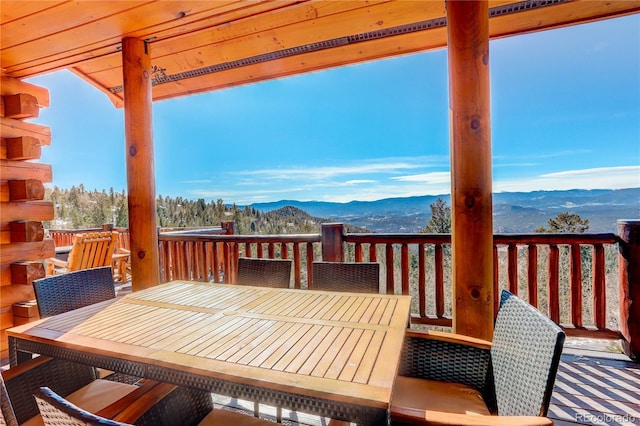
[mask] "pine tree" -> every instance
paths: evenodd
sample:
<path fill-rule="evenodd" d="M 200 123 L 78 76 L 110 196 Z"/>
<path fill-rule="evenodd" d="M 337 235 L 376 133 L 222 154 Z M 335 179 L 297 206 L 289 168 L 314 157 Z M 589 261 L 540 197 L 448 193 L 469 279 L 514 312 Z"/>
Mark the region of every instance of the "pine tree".
<path fill-rule="evenodd" d="M 578 214 L 573 214 L 568 212 L 564 212 L 557 215 L 555 218 L 549 219 L 548 224 L 549 228 L 540 227 L 534 230 L 538 233 L 586 233 L 589 229 L 589 220 L 581 218 Z"/>
<path fill-rule="evenodd" d="M 445 201 L 440 198 L 438 198 L 435 202 L 430 205 L 431 213 L 431 217 L 429 223 L 419 233 L 442 233 L 446 234 L 451 233 L 451 208 L 447 205 Z"/>

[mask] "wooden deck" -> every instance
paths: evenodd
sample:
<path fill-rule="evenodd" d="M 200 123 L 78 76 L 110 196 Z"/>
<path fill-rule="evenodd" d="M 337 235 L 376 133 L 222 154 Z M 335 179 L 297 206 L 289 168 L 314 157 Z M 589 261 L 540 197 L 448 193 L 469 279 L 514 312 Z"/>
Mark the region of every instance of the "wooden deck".
<path fill-rule="evenodd" d="M 566 351 L 561 360 L 548 416 L 553 419 L 555 424 L 561 426 L 578 425 L 640 425 L 640 364 L 636 364 L 624 359 L 625 357 L 595 352 L 580 352 Z"/>
<path fill-rule="evenodd" d="M 595 351 L 569 351 L 562 356 L 552 400 L 549 415 L 557 426 L 594 425 L 612 425 L 640 425 L 640 364 L 632 363 L 623 357 Z M 296 413 L 284 412 L 284 424 L 306 426 L 327 426 L 327 419 Z M 240 410 L 250 412 L 253 408 L 252 403 L 243 403 L 234 399 L 217 397 L 215 403 L 230 404 Z M 261 416 L 272 419 L 274 415 L 269 407 L 261 407 Z M 8 360 L 2 360 L 2 368 L 8 368 Z"/>

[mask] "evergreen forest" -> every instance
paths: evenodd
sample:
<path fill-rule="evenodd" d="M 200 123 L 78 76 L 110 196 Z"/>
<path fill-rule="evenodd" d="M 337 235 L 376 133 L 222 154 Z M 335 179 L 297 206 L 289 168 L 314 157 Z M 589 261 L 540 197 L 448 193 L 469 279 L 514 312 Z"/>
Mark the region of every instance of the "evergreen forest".
<path fill-rule="evenodd" d="M 314 217 L 297 208 L 289 206 L 268 212 L 262 212 L 250 207 L 239 207 L 234 204 L 225 204 L 222 199 L 208 202 L 203 199 L 191 200 L 182 197 L 172 198 L 159 195 L 157 199 L 157 226 L 164 228 L 206 227 L 217 226 L 222 222 L 235 222 L 235 234 L 284 234 L 315 233 L 319 232 L 321 224 L 330 220 Z M 88 190 L 81 184 L 67 189 L 62 189 L 56 186 L 45 191 L 45 200 L 54 203 L 55 219 L 44 224 L 46 229 L 80 229 L 95 228 L 108 223 L 112 224 L 116 227 L 128 227 L 128 218 L 127 195 L 125 191 L 117 192 L 112 188 L 108 191 Z M 351 232 L 367 232 L 362 228 L 348 227 Z"/>

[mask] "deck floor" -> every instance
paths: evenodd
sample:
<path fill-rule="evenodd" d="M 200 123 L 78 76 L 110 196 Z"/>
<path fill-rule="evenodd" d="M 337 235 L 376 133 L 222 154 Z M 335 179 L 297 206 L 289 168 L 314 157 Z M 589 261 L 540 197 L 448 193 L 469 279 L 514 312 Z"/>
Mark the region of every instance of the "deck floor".
<path fill-rule="evenodd" d="M 578 425 L 640 425 L 640 365 L 621 359 L 613 359 L 608 356 L 600 356 L 596 353 L 590 354 L 570 353 L 563 355 L 559 368 L 548 416 L 553 419 L 555 424 L 561 426 Z"/>

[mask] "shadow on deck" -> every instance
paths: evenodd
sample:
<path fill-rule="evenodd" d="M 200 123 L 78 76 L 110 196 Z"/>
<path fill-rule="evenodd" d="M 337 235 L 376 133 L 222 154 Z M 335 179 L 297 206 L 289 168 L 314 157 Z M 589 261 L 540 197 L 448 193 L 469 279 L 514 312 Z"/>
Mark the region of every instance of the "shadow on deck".
<path fill-rule="evenodd" d="M 593 351 L 574 351 L 566 350 L 561 360 L 548 416 L 553 419 L 555 424 L 562 426 L 577 425 L 633 425 L 640 424 L 640 365 L 629 361 L 623 356 L 611 355 Z"/>

